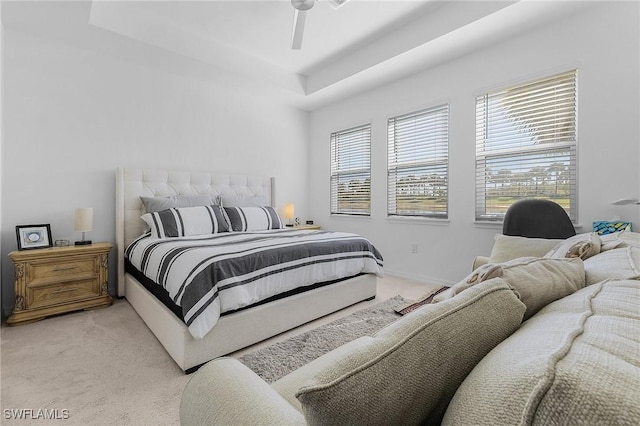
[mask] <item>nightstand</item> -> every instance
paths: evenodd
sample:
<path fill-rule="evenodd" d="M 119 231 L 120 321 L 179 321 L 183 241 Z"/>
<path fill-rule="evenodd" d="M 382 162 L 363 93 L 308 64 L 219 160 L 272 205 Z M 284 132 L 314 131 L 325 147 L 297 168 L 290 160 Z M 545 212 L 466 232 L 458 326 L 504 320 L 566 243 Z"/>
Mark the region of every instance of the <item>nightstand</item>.
<path fill-rule="evenodd" d="M 108 306 L 113 302 L 108 292 L 108 256 L 113 244 L 107 243 L 95 243 L 90 245 L 14 251 L 9 254 L 15 269 L 15 304 L 13 313 L 7 320 L 7 325 L 18 325 L 39 320 L 45 317 L 77 310 Z"/>
<path fill-rule="evenodd" d="M 318 225 L 310 225 L 300 224 L 302 225 L 297 225 L 293 227 L 293 229 L 300 230 L 320 230 L 322 226 Z"/>

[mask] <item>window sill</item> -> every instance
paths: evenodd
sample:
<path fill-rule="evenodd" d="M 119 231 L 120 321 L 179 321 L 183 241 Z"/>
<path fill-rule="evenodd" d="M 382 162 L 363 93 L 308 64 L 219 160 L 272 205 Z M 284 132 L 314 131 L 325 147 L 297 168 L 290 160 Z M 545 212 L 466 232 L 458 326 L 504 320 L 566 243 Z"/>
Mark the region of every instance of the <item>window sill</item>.
<path fill-rule="evenodd" d="M 397 216 L 388 216 L 386 220 L 390 223 L 405 224 L 434 225 L 439 226 L 448 226 L 450 223 L 450 219 L 442 219 L 426 217 Z"/>
<path fill-rule="evenodd" d="M 331 214 L 330 216 L 330 220 L 350 220 L 367 221 L 371 221 L 371 216 L 369 215 L 360 215 L 338 214 Z"/>

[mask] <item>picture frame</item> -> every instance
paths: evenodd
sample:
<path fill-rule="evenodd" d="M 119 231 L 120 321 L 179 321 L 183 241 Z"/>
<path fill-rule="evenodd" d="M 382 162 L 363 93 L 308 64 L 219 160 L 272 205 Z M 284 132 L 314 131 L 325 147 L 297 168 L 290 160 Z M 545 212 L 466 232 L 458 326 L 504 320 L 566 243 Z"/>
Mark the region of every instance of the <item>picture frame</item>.
<path fill-rule="evenodd" d="M 16 233 L 18 250 L 24 250 L 44 248 L 48 248 L 53 246 L 52 241 L 50 224 L 35 224 L 33 225 L 20 225 L 16 226 Z"/>

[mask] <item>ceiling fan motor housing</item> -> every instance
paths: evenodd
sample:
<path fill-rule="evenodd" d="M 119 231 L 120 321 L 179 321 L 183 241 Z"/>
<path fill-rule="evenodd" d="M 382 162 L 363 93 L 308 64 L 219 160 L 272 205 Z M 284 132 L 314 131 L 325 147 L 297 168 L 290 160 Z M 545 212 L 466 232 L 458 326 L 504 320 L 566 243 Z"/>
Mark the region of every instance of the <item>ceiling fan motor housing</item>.
<path fill-rule="evenodd" d="M 301 11 L 305 11 L 310 9 L 314 6 L 315 2 L 315 0 L 291 0 L 292 6 L 296 9 Z"/>

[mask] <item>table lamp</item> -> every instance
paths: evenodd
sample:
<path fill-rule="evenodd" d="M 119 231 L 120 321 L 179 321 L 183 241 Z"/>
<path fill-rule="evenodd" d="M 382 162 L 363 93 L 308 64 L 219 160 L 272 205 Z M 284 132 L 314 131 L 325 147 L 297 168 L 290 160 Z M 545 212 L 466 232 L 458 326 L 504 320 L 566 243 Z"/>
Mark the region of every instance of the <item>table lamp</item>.
<path fill-rule="evenodd" d="M 293 227 L 293 220 L 295 216 L 294 209 L 294 204 L 290 203 L 284 205 L 284 215 L 288 222 L 286 225 L 288 227 Z"/>
<path fill-rule="evenodd" d="M 75 242 L 75 245 L 88 245 L 92 243 L 91 240 L 85 240 L 85 232 L 89 232 L 92 231 L 93 223 L 93 208 L 76 208 L 74 212 L 74 232 L 82 232 L 82 240 Z"/>

